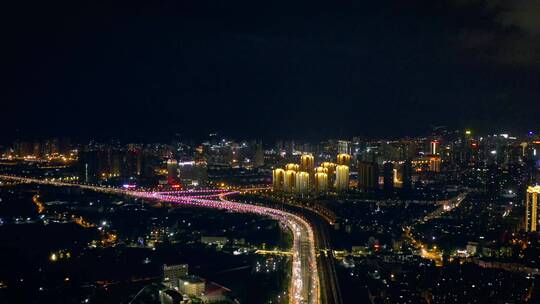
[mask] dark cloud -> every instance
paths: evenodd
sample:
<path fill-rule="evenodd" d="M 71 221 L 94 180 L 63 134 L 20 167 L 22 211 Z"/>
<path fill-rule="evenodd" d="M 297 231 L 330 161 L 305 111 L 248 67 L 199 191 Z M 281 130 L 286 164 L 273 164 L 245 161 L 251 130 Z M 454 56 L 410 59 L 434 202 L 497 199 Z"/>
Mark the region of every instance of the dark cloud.
<path fill-rule="evenodd" d="M 485 26 L 486 22 L 478 22 L 477 26 L 464 28 L 459 37 L 459 41 L 465 49 L 485 59 L 493 60 L 501 63 L 535 67 L 540 69 L 540 0 L 455 0 L 456 8 L 464 10 L 475 10 L 474 18 L 485 19 L 491 26 Z"/>

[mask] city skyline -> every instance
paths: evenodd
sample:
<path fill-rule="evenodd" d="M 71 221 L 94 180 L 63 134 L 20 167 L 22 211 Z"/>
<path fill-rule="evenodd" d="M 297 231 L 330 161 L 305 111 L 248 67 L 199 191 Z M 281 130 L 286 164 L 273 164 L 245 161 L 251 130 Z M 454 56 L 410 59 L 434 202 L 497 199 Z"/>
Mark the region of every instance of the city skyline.
<path fill-rule="evenodd" d="M 446 304 L 449 297 L 464 303 L 473 303 L 481 295 L 488 304 L 494 299 L 537 299 L 540 294 L 537 283 L 540 246 L 538 203 L 540 173 L 540 135 L 530 132 L 518 135 L 508 133 L 484 135 L 470 129 L 447 132 L 438 127 L 431 135 L 390 140 L 353 138 L 331 139 L 316 142 L 281 140 L 265 146 L 259 141 L 225 139 L 215 134 L 205 141 L 136 143 L 76 141 L 61 137 L 38 140 L 18 140 L 0 149 L 0 234 L 21 236 L 0 245 L 3 257 L 0 261 L 18 261 L 0 273 L 0 297 L 41 299 L 40 294 L 55 299 L 69 298 L 88 303 L 113 303 L 115 297 L 124 301 L 159 304 L 234 301 L 245 303 L 334 304 L 364 302 L 372 297 L 391 303 L 409 302 Z M 67 235 L 46 236 L 36 249 L 36 257 L 26 260 L 33 274 L 36 267 L 43 277 L 33 279 L 13 269 L 25 259 L 17 255 L 21 242 L 28 244 L 27 227 L 45 236 L 51 227 L 80 230 L 76 242 L 65 242 Z M 89 257 L 99 266 L 108 253 L 123 257 L 131 266 L 120 264 L 105 272 L 97 267 L 94 275 L 109 277 L 110 284 L 96 278 L 87 271 L 77 275 L 77 267 L 87 267 Z M 123 287 L 109 289 L 117 276 L 126 278 Z M 467 282 L 456 287 L 445 282 L 455 280 Z M 58 272 L 65 278 L 59 281 L 53 279 Z M 259 286 L 245 294 L 247 286 Z M 91 282 L 92 295 L 85 292 Z M 519 287 L 502 290 L 498 286 Z M 425 275 L 433 280 L 418 279 Z"/>
<path fill-rule="evenodd" d="M 269 147 L 281 142 L 295 142 L 300 144 L 309 143 L 313 144 L 328 141 L 338 141 L 342 140 L 349 141 L 396 141 L 410 139 L 438 138 L 443 137 L 460 137 L 466 132 L 474 133 L 474 136 L 481 138 L 495 136 L 509 136 L 513 138 L 520 138 L 533 137 L 538 135 L 537 129 L 527 129 L 517 132 L 511 132 L 507 129 L 492 129 L 487 131 L 468 128 L 453 128 L 441 125 L 428 125 L 423 130 L 414 134 L 377 136 L 376 134 L 358 134 L 351 132 L 346 135 L 335 135 L 329 136 L 308 134 L 292 136 L 292 134 L 281 136 L 270 136 L 266 137 L 261 134 L 246 137 L 232 133 L 212 131 L 207 133 L 201 133 L 195 136 L 187 134 L 178 133 L 170 134 L 164 134 L 155 137 L 117 136 L 109 134 L 101 135 L 96 134 L 90 135 L 85 135 L 43 134 L 25 135 L 18 131 L 7 137 L 0 140 L 0 145 L 9 146 L 16 142 L 23 142 L 46 143 L 50 141 L 82 144 L 86 143 L 121 144 L 139 144 L 176 143 L 191 144 L 215 141 L 216 139 L 235 142 L 255 142 L 262 143 L 265 147 Z"/>
<path fill-rule="evenodd" d="M 0 32 L 2 39 L 0 113 L 0 303 L 171 304 L 445 304 L 540 304 L 540 0 L 292 0 L 286 0 L 34 1 L 9 1 L 2 6 Z"/>

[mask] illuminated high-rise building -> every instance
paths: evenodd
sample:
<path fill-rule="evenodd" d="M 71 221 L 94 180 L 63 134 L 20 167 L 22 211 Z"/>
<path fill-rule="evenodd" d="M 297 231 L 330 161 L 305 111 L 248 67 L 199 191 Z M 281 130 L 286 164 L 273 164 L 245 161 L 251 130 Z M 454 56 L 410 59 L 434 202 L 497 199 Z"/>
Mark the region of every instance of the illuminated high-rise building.
<path fill-rule="evenodd" d="M 337 155 L 337 164 L 340 165 L 350 166 L 351 160 L 351 155 L 343 153 L 341 153 Z"/>
<path fill-rule="evenodd" d="M 350 154 L 350 142 L 348 141 L 342 140 L 338 140 L 337 144 L 338 146 L 338 153 L 343 154 Z"/>
<path fill-rule="evenodd" d="M 441 170 L 441 158 L 438 156 L 433 156 L 429 158 L 429 163 L 430 171 L 435 172 L 440 172 Z"/>
<path fill-rule="evenodd" d="M 328 174 L 333 174 L 337 165 L 335 163 L 329 162 L 324 162 L 319 166 L 328 169 Z"/>
<path fill-rule="evenodd" d="M 430 154 L 434 155 L 438 155 L 439 153 L 439 141 L 435 140 L 432 140 L 430 144 Z"/>
<path fill-rule="evenodd" d="M 309 173 L 313 172 L 314 166 L 314 156 L 310 154 L 305 154 L 301 156 L 300 161 L 300 169 L 305 172 L 309 172 Z"/>
<path fill-rule="evenodd" d="M 358 162 L 358 186 L 360 190 L 367 191 L 371 191 L 377 189 L 379 185 L 378 182 L 379 177 L 379 173 L 378 164 L 373 162 Z"/>
<path fill-rule="evenodd" d="M 168 287 L 173 288 L 178 286 L 178 279 L 184 276 L 188 275 L 188 265 L 186 264 L 179 264 L 177 265 L 163 265 L 163 281 Z"/>
<path fill-rule="evenodd" d="M 319 166 L 320 167 L 317 167 L 314 169 L 315 173 L 323 173 L 328 174 L 329 171 L 328 168 L 323 167 Z"/>
<path fill-rule="evenodd" d="M 283 186 L 284 184 L 283 190 L 287 192 L 293 192 L 296 180 L 296 171 L 292 170 L 286 170 L 285 172 L 284 181 Z"/>
<path fill-rule="evenodd" d="M 309 173 L 305 172 L 298 172 L 297 174 L 296 172 L 295 183 L 295 192 L 301 194 L 307 193 L 309 190 L 310 181 L 310 177 Z"/>
<path fill-rule="evenodd" d="M 324 162 L 320 164 L 320 166 L 327 169 L 329 187 L 333 187 L 333 186 L 335 182 L 335 176 L 336 164 L 331 162 Z"/>
<path fill-rule="evenodd" d="M 280 191 L 284 189 L 285 172 L 286 171 L 280 168 L 278 168 L 273 170 L 273 189 L 277 191 Z"/>
<path fill-rule="evenodd" d="M 300 165 L 294 163 L 290 163 L 285 165 L 285 170 L 291 170 L 296 172 L 300 171 Z"/>
<path fill-rule="evenodd" d="M 337 165 L 336 168 L 336 172 L 335 187 L 337 191 L 344 191 L 348 190 L 349 184 L 349 167 L 344 165 Z"/>
<path fill-rule="evenodd" d="M 318 172 L 320 173 L 315 173 L 314 183 L 316 192 L 321 193 L 319 192 L 324 192 L 328 190 L 328 174 L 323 172 Z"/>
<path fill-rule="evenodd" d="M 529 186 L 527 190 L 526 196 L 525 215 L 525 231 L 530 232 L 536 232 L 538 223 L 538 196 L 540 193 L 540 186 Z"/>

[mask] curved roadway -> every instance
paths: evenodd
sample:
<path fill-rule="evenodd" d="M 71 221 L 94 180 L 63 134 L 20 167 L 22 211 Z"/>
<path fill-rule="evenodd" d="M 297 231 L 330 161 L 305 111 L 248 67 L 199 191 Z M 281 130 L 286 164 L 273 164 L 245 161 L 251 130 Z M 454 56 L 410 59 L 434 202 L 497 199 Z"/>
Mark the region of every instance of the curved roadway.
<path fill-rule="evenodd" d="M 229 210 L 237 212 L 252 213 L 270 217 L 279 221 L 290 229 L 293 234 L 292 263 L 292 274 L 289 286 L 289 304 L 321 304 L 319 275 L 318 271 L 313 227 L 304 219 L 294 214 L 272 208 L 235 202 L 228 200 L 227 196 L 238 192 L 221 192 L 217 190 L 209 190 L 203 194 L 192 191 L 154 192 L 145 192 L 98 186 L 75 184 L 45 179 L 36 179 L 5 175 L 0 175 L 0 178 L 32 183 L 45 184 L 56 186 L 72 186 L 106 193 L 126 195 L 140 198 L 164 201 L 172 203 Z"/>

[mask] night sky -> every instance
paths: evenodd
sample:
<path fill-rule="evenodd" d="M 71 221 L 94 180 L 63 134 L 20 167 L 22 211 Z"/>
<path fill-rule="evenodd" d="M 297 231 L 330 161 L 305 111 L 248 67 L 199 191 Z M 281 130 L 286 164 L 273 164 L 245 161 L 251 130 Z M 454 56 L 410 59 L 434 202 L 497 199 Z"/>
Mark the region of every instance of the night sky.
<path fill-rule="evenodd" d="M 76 136 L 103 139 L 114 137 L 127 140 L 163 140 L 178 132 L 185 137 L 200 137 L 215 129 L 226 136 L 256 138 L 316 138 L 349 136 L 390 137 L 428 133 L 431 125 L 446 125 L 457 128 L 468 127 L 481 131 L 521 131 L 540 128 L 540 0 L 481 0 L 273 1 L 194 1 L 15 1 L 2 7 L 2 74 L 0 139 L 10 140 L 15 137 Z"/>

